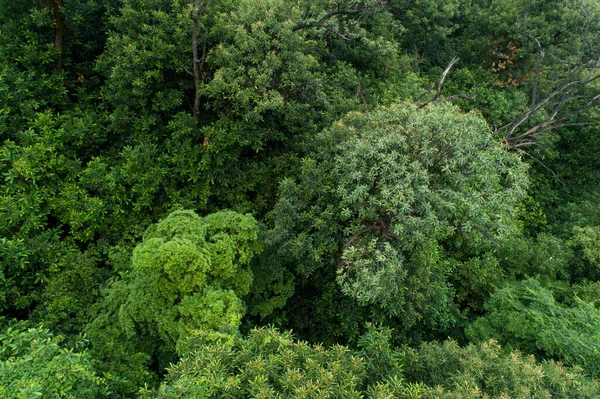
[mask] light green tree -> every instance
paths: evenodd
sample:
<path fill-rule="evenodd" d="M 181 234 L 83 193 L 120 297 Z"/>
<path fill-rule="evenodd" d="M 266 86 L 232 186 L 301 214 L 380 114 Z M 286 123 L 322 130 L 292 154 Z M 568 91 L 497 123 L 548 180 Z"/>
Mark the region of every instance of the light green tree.
<path fill-rule="evenodd" d="M 190 211 L 175 211 L 162 221 L 148 228 L 141 244 L 135 248 L 132 258 L 132 271 L 123 279 L 128 295 L 119 312 L 119 321 L 128 333 L 135 334 L 136 328 L 157 333 L 161 340 L 170 343 L 176 343 L 188 336 L 190 332 L 199 329 L 218 331 L 236 331 L 245 310 L 240 297 L 247 294 L 252 281 L 252 274 L 248 267 L 248 263 L 259 249 L 257 238 L 258 228 L 254 217 L 233 212 L 219 212 L 202 218 Z"/>
<path fill-rule="evenodd" d="M 554 361 L 537 361 L 532 355 L 524 355 L 517 351 L 507 352 L 493 340 L 487 341 L 462 347 L 452 340 L 441 343 L 425 343 L 416 348 L 405 348 L 399 357 L 404 366 L 404 377 L 413 384 L 419 383 L 426 386 L 419 397 L 430 399 L 545 399 L 590 399 L 598 397 L 600 393 L 600 384 L 582 373 L 580 368 L 571 368 Z"/>
<path fill-rule="evenodd" d="M 338 345 L 328 348 L 295 340 L 290 332 L 283 333 L 271 328 L 259 328 L 251 331 L 247 337 L 236 339 L 235 343 L 206 341 L 200 336 L 195 337 L 188 344 L 191 352 L 178 363 L 171 367 L 164 383 L 156 391 L 146 391 L 141 397 L 167 399 L 196 397 L 215 398 L 227 397 L 236 398 L 373 398 L 418 398 L 407 393 L 420 391 L 419 387 L 403 383 L 398 355 L 389 345 L 390 331 L 371 328 L 361 341 L 359 350 L 353 351 L 346 347 Z"/>
<path fill-rule="evenodd" d="M 248 292 L 253 278 L 248 263 L 260 249 L 257 223 L 252 216 L 229 211 L 220 212 L 201 217 L 192 211 L 173 211 L 169 216 L 148 228 L 141 243 L 135 248 L 131 260 L 131 270 L 110 287 L 106 297 L 98 305 L 95 318 L 87 329 L 100 369 L 107 373 L 128 379 L 115 388 L 121 392 L 131 393 L 148 378 L 148 371 L 143 364 L 153 359 L 157 365 L 151 371 L 160 371 L 176 360 L 182 344 L 192 335 L 202 332 L 214 338 L 230 336 L 235 333 L 245 312 L 245 305 L 240 298 Z M 124 362 L 130 365 L 124 368 Z"/>

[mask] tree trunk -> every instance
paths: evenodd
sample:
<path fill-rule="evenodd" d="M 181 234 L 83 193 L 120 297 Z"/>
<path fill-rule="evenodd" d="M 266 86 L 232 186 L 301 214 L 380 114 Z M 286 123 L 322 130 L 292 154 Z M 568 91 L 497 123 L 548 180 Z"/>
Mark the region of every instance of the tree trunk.
<path fill-rule="evenodd" d="M 58 54 L 57 59 L 55 65 L 55 69 L 57 73 L 61 73 L 63 66 L 63 47 L 65 28 L 64 24 L 64 20 L 62 12 L 62 8 L 64 4 L 64 0 L 50 0 L 48 4 L 49 10 L 51 17 L 54 21 L 55 25 L 55 35 L 54 46 Z"/>
<path fill-rule="evenodd" d="M 194 93 L 193 116 L 197 128 L 200 110 L 200 91 L 201 75 L 200 75 L 203 65 L 206 53 L 206 44 L 203 45 L 203 49 L 201 57 L 199 56 L 198 49 L 199 20 L 205 9 L 205 0 L 199 1 L 200 0 L 195 0 L 194 9 L 191 16 L 193 21 L 192 38 L 193 67 L 194 87 Z"/>

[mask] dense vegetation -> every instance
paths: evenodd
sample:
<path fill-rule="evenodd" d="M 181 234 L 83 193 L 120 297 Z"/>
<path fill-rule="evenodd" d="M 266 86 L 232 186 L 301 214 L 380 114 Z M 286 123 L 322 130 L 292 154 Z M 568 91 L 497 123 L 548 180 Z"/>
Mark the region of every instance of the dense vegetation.
<path fill-rule="evenodd" d="M 600 112 L 600 3 L 595 0 L 293 0 L 0 0 L 0 398 L 135 398 L 600 398 Z"/>

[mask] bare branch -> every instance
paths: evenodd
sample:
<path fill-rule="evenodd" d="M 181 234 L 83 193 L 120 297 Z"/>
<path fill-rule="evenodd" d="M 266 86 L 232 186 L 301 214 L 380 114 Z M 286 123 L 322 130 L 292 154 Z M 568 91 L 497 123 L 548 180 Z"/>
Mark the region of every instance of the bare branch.
<path fill-rule="evenodd" d="M 436 100 L 439 96 L 445 79 L 448 73 L 454 64 L 459 61 L 460 58 L 456 57 L 457 58 L 452 59 L 442 74 L 439 82 L 438 85 L 436 93 L 432 101 Z"/>
<path fill-rule="evenodd" d="M 353 243 L 355 241 L 364 234 L 377 228 L 375 224 L 369 226 L 365 226 L 359 230 L 359 231 L 354 234 L 344 243 L 342 247 L 342 251 L 344 251 L 348 249 Z"/>
<path fill-rule="evenodd" d="M 541 160 L 527 152 L 520 149 L 517 149 L 520 153 L 525 155 L 529 157 L 538 163 L 545 169 L 551 173 L 555 179 L 556 180 L 562 184 L 565 185 L 565 184 L 558 176 L 554 171 L 541 161 Z"/>
<path fill-rule="evenodd" d="M 360 229 L 347 240 L 343 245 L 341 249 L 344 251 L 348 249 L 354 242 L 364 234 L 370 231 L 379 231 L 384 237 L 389 237 L 389 229 L 390 217 L 384 216 L 376 220 L 370 225 L 364 226 Z"/>
<path fill-rule="evenodd" d="M 341 9 L 329 12 L 323 16 L 320 20 L 298 25 L 294 26 L 293 31 L 310 28 L 324 28 L 328 20 L 336 16 L 343 15 L 356 15 L 368 10 L 371 10 L 382 6 L 388 3 L 388 0 L 378 0 L 374 3 L 369 5 L 362 5 L 358 4 L 352 9 Z"/>
<path fill-rule="evenodd" d="M 369 109 L 368 104 L 364 95 L 362 91 L 361 85 L 361 81 L 359 79 L 357 89 L 357 95 L 362 101 L 365 108 L 365 112 L 368 113 L 369 113 Z"/>
<path fill-rule="evenodd" d="M 500 244 L 491 237 L 491 235 L 484 230 L 476 226 L 471 226 L 472 229 L 480 233 L 481 234 L 496 247 L 500 247 Z"/>
<path fill-rule="evenodd" d="M 538 64 L 532 92 L 532 100 L 529 109 L 507 125 L 495 130 L 494 134 L 506 130 L 504 138 L 511 149 L 519 148 L 519 143 L 538 139 L 542 133 L 561 127 L 576 126 L 580 124 L 562 123 L 592 108 L 599 105 L 600 94 L 591 96 L 578 94 L 581 89 L 600 78 L 599 68 L 600 64 L 600 59 L 596 60 L 584 77 L 578 80 L 572 80 L 564 83 L 545 98 L 540 101 L 536 98 L 539 83 L 541 64 L 543 57 L 543 49 Z M 523 132 L 517 133 L 521 126 L 533 115 L 543 109 L 549 110 L 549 116 L 542 121 L 529 128 Z M 590 99 L 586 104 L 573 105 L 576 100 Z M 590 63 L 584 63 L 576 69 L 583 68 Z"/>
<path fill-rule="evenodd" d="M 417 98 L 414 102 L 415 104 L 417 103 L 434 89 L 435 85 L 435 83 L 432 83 L 428 89 Z"/>
<path fill-rule="evenodd" d="M 546 149 L 546 147 L 542 145 L 537 142 L 533 141 L 529 141 L 525 142 L 522 142 L 510 147 L 512 149 L 517 149 L 521 147 L 530 146 L 535 146 L 545 151 Z"/>
<path fill-rule="evenodd" d="M 453 65 L 459 61 L 459 57 L 455 57 L 457 58 L 452 59 L 446 68 L 443 72 L 437 85 L 436 93 L 432 99 L 426 102 L 419 106 L 420 109 L 432 104 L 434 104 L 445 101 L 451 101 L 457 99 L 472 99 L 474 95 L 468 94 L 460 94 L 439 98 L 446 77 Z M 432 84 L 427 90 L 416 99 L 414 103 L 416 104 L 429 93 L 432 91 L 436 84 Z"/>

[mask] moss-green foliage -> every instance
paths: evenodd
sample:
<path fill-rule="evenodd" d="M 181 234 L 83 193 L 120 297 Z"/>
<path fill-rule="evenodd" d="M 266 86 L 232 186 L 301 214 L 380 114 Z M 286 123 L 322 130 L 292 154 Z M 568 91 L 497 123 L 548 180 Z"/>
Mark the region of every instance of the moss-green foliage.
<path fill-rule="evenodd" d="M 248 336 L 235 342 L 203 342 L 202 337 L 195 337 L 195 344 L 190 344 L 193 350 L 176 365 L 171 368 L 164 384 L 156 391 L 147 393 L 141 397 L 170 398 L 204 397 L 209 398 L 231 397 L 236 398 L 362 398 L 411 397 L 402 395 L 410 390 L 402 384 L 401 367 L 396 358 L 396 354 L 389 346 L 389 332 L 373 330 L 361 340 L 361 350 L 354 353 L 344 346 L 324 347 L 294 340 L 290 333 L 281 333 L 271 328 L 260 328 L 250 332 Z"/>
<path fill-rule="evenodd" d="M 556 359 L 571 365 L 579 365 L 590 375 L 598 377 L 600 370 L 600 338 L 597 333 L 600 322 L 600 310 L 577 298 L 572 306 L 567 306 L 557 302 L 551 290 L 545 288 L 536 280 L 529 279 L 521 282 L 513 283 L 491 295 L 490 300 L 486 305 L 487 315 L 477 320 L 467 330 L 467 334 L 472 341 L 480 341 L 492 338 L 497 339 L 502 345 L 538 355 L 543 358 Z"/>
<path fill-rule="evenodd" d="M 405 349 L 400 357 L 404 365 L 404 374 L 406 379 L 414 383 L 421 383 L 427 386 L 421 393 L 421 398 L 466 399 L 484 398 L 497 399 L 512 398 L 516 399 L 585 398 L 596 398 L 600 393 L 600 386 L 598 382 L 587 377 L 577 368 L 569 368 L 553 361 L 536 362 L 533 356 L 527 356 L 515 351 L 509 353 L 503 350 L 494 340 L 477 344 L 471 344 L 463 348 L 453 341 L 447 341 L 443 343 L 426 343 L 415 349 Z"/>
<path fill-rule="evenodd" d="M 389 343 L 390 331 L 369 326 L 368 332 L 359 339 L 357 350 L 351 350 L 342 346 L 333 346 L 327 349 L 300 341 L 294 341 L 289 333 L 282 333 L 270 328 L 252 330 L 246 338 L 223 342 L 205 341 L 202 336 L 196 336 L 188 343 L 191 352 L 170 370 L 165 381 L 158 390 L 144 392 L 141 397 L 154 398 L 223 397 L 244 398 L 388 398 L 409 399 L 442 398 L 464 399 L 469 398 L 548 398 L 595 398 L 600 392 L 600 385 L 582 374 L 580 370 L 565 367 L 552 361 L 536 362 L 533 356 L 525 356 L 517 352 L 505 352 L 493 341 L 463 348 L 453 341 L 423 344 L 417 348 L 394 349 Z"/>
<path fill-rule="evenodd" d="M 119 377 L 125 377 L 129 381 L 117 382 L 119 391 L 131 391 L 149 378 L 144 365 L 151 357 L 157 364 L 157 370 L 161 371 L 177 359 L 176 350 L 190 335 L 202 330 L 217 337 L 235 332 L 246 309 L 240 297 L 247 294 L 252 281 L 252 274 L 247 265 L 259 250 L 257 223 L 252 216 L 225 211 L 200 217 L 192 211 L 174 211 L 166 218 L 148 228 L 141 243 L 135 248 L 131 260 L 131 269 L 120 281 L 115 281 L 96 311 L 97 315 L 87 329 L 97 355 L 103 359 L 104 365 L 99 365 L 100 369 Z M 130 363 L 130 371 L 122 370 L 124 360 Z"/>
<path fill-rule="evenodd" d="M 252 280 L 252 275 L 247 265 L 259 248 L 256 241 L 258 229 L 254 218 L 231 212 L 221 212 L 201 218 L 191 211 L 175 211 L 162 221 L 150 227 L 145 233 L 143 242 L 135 248 L 132 258 L 132 270 L 125 278 L 127 297 L 120 311 L 120 322 L 129 334 L 135 334 L 135 324 L 143 330 L 147 329 L 158 334 L 163 341 L 174 343 L 185 338 L 189 332 L 197 329 L 220 330 L 236 330 L 244 311 L 244 306 L 239 297 L 247 294 Z"/>
<path fill-rule="evenodd" d="M 109 392 L 104 380 L 95 374 L 88 351 L 82 349 L 83 342 L 77 343 L 78 348 L 66 348 L 61 346 L 60 339 L 56 337 L 46 329 L 35 327 L 23 322 L 7 322 L 3 320 L 0 329 L 0 394 L 3 398 L 12 399 L 41 397 L 56 398 L 98 398 L 108 394 Z"/>

